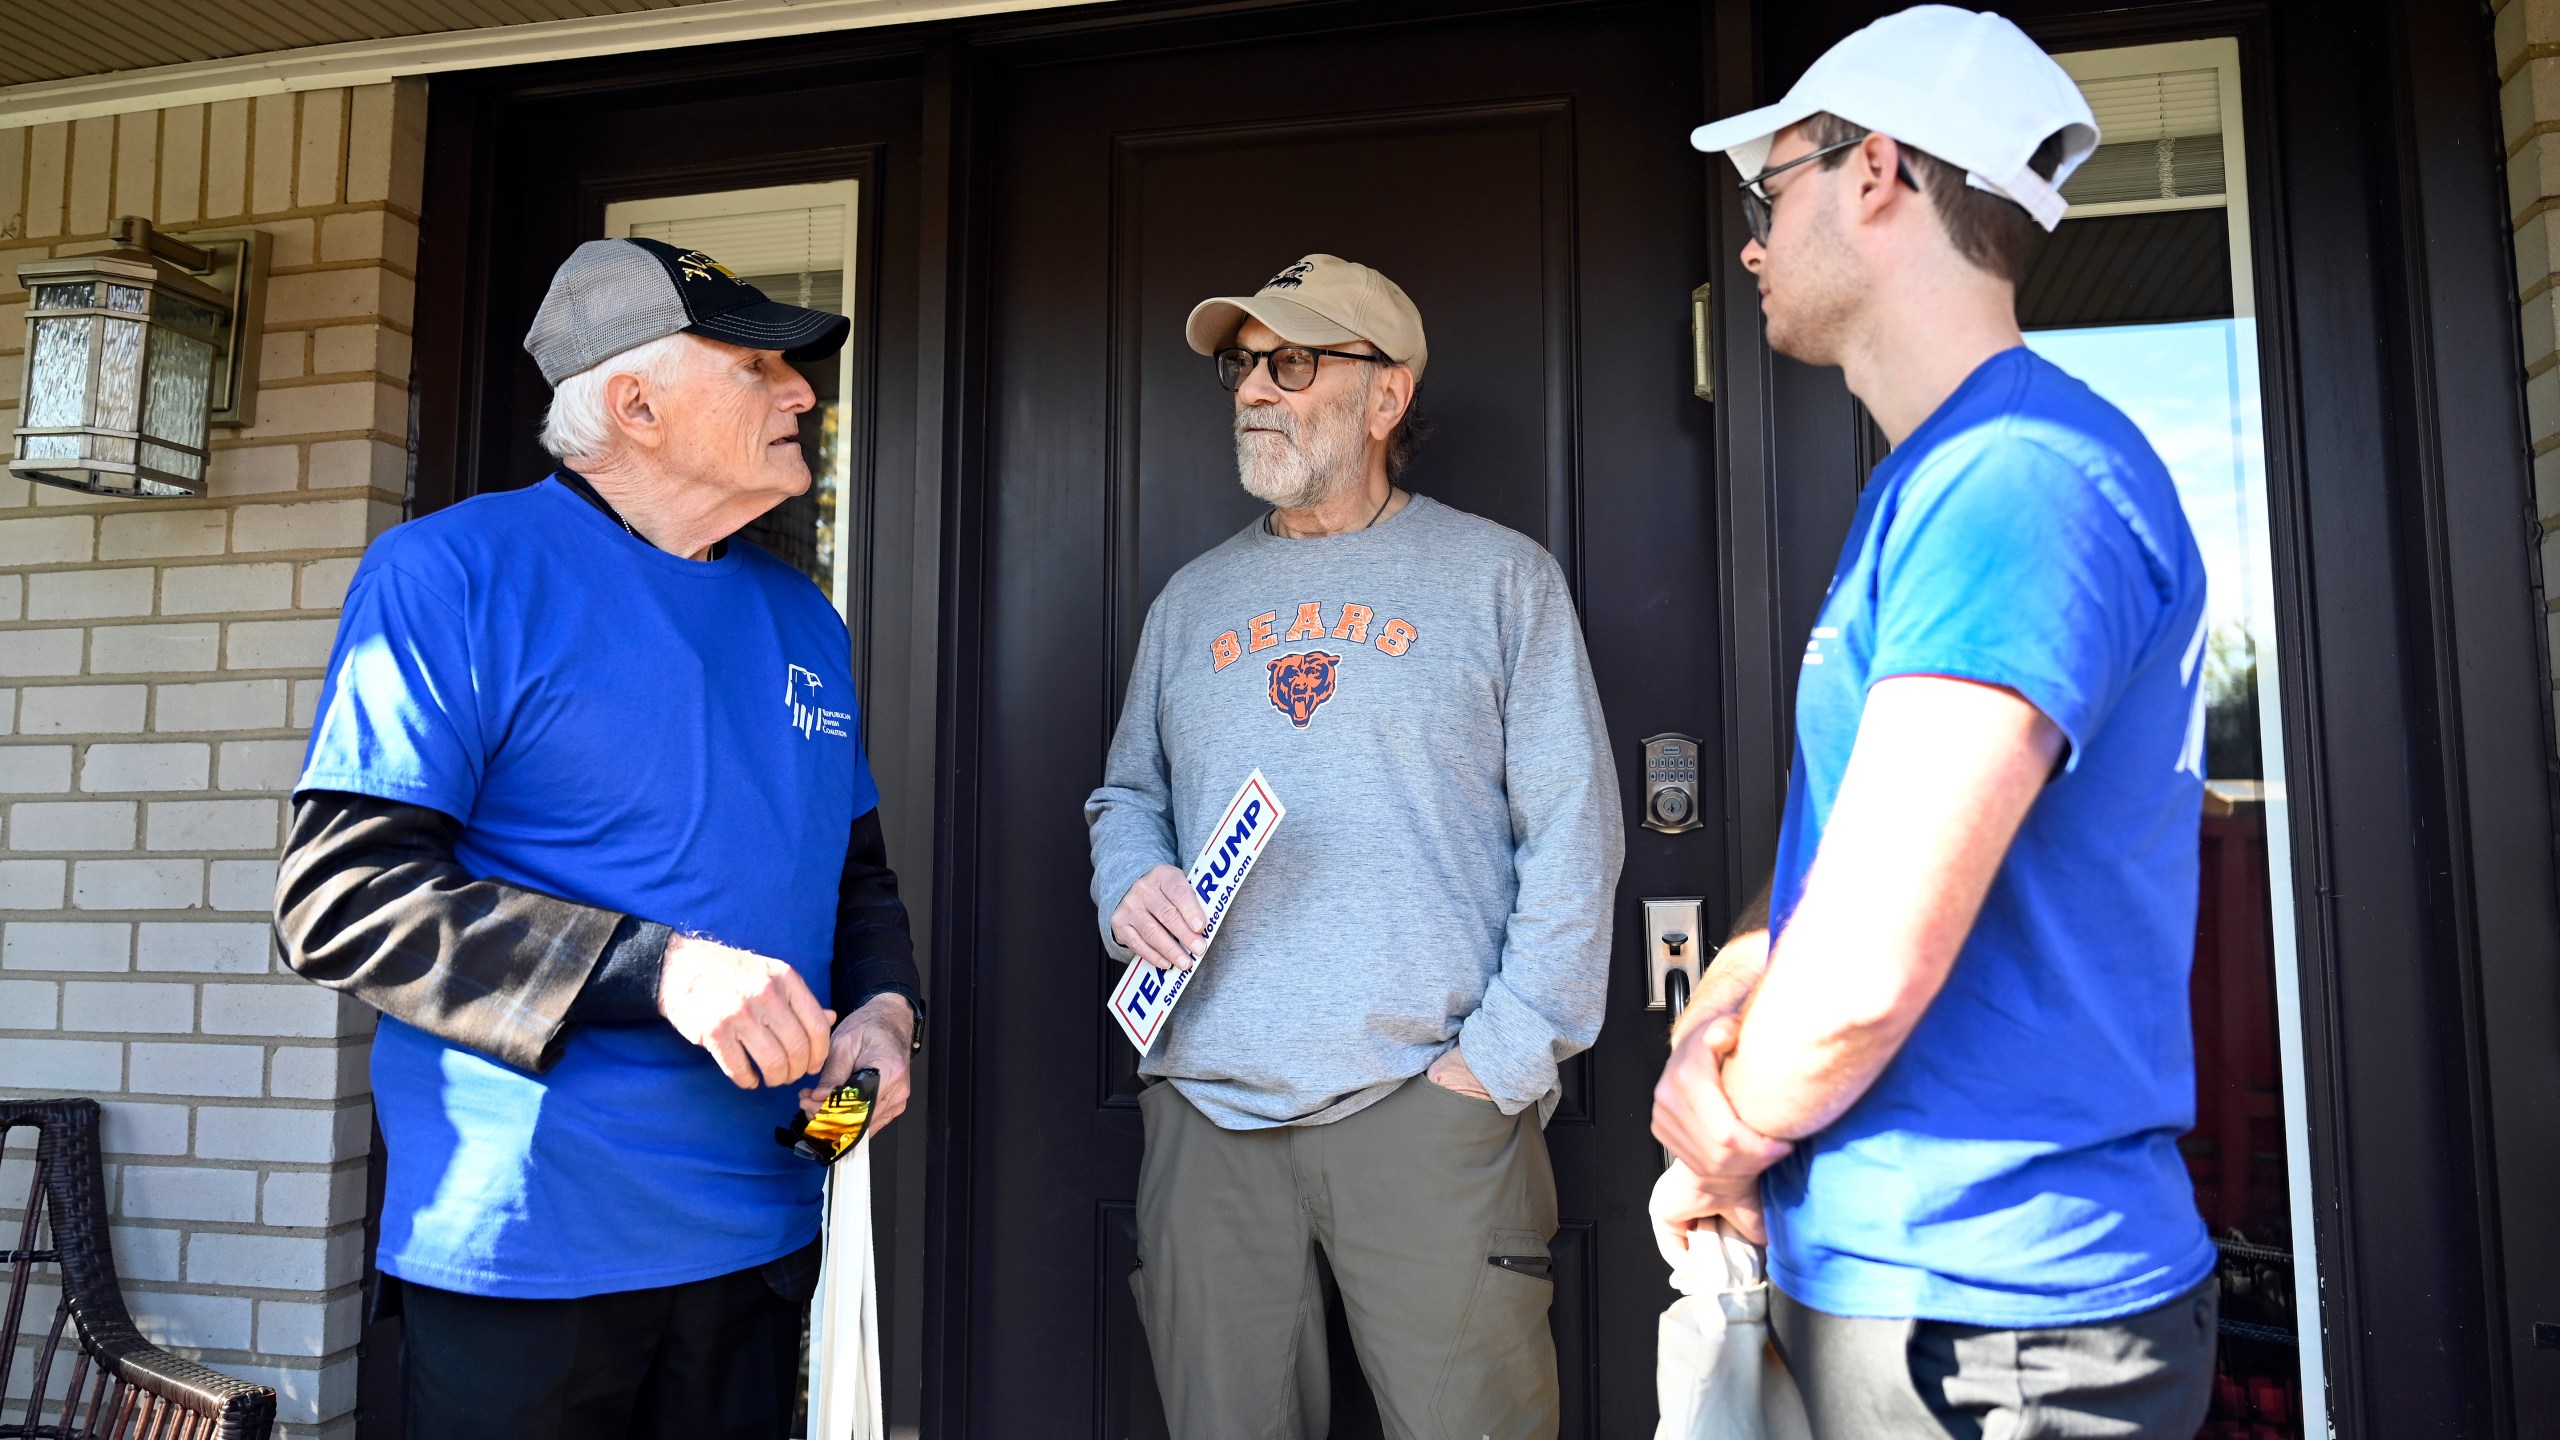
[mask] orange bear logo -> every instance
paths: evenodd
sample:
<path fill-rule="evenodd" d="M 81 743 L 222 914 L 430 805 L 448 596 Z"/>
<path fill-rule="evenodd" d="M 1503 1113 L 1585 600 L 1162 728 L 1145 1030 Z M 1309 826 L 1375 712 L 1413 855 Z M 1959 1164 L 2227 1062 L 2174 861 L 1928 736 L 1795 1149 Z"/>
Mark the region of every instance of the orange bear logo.
<path fill-rule="evenodd" d="M 1336 693 L 1340 655 L 1311 651 L 1275 659 L 1267 664 L 1270 672 L 1270 698 L 1276 709 L 1289 716 L 1295 728 L 1307 728 L 1316 710 Z"/>

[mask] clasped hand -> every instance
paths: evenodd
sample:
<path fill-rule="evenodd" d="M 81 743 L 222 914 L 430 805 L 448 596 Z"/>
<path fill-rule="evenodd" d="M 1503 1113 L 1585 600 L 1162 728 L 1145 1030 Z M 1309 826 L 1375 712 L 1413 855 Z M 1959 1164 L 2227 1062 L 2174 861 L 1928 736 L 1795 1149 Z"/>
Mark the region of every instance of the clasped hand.
<path fill-rule="evenodd" d="M 796 970 L 781 961 L 698 937 L 679 935 L 670 941 L 661 970 L 658 1008 L 678 1033 L 707 1052 L 727 1078 L 743 1089 L 783 1085 L 815 1075 L 818 1081 L 801 1092 L 802 1109 L 811 1111 L 858 1069 L 875 1068 L 882 1077 L 871 1120 L 874 1130 L 896 1117 L 908 1104 L 914 1013 L 902 995 L 878 995 L 840 1022 L 834 1012 L 820 1006 Z"/>
<path fill-rule="evenodd" d="M 1691 1187 L 1655 1218 L 1680 1229 L 1719 1214 L 1725 1216 L 1739 1234 L 1755 1243 L 1767 1243 L 1759 1195 L 1759 1175 L 1793 1151 L 1790 1143 L 1755 1132 L 1737 1116 L 1724 1091 L 1721 1076 L 1739 1041 L 1740 1026 L 1736 1016 L 1719 1016 L 1687 1034 L 1677 1044 L 1655 1092 L 1652 1133 L 1674 1154 Z"/>

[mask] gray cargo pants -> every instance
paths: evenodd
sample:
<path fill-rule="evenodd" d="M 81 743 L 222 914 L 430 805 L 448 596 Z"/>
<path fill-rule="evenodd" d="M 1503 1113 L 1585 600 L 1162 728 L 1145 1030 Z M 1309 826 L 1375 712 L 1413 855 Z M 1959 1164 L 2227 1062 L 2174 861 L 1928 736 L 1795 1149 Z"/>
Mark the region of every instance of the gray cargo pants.
<path fill-rule="evenodd" d="M 1806 1306 L 1771 1286 L 1771 1323 L 1776 1343 L 1802 1390 L 1816 1440 L 1942 1440 L 2075 1440 L 2079 1437 L 2120 1437 L 2124 1440 L 2192 1440 L 2207 1413 L 2215 1360 L 2218 1290 L 2210 1277 L 2164 1305 L 2116 1319 L 2061 1327 L 2008 1329 L 1934 1321 L 1845 1318 Z"/>
<path fill-rule="evenodd" d="M 1332 1264 L 1356 1350 L 1391 1440 L 1548 1440 L 1559 1424 L 1556 1360 L 1547 1317 L 1554 1288 L 1546 1264 L 1557 1221 L 1553 1176 L 1535 1108 L 1514 1116 L 1416 1077 L 1370 1107 L 1335 1123 L 1228 1132 L 1207 1119 L 1170 1084 L 1151 1085 L 1141 1098 L 1146 1140 L 1138 1203 L 1140 1267 L 1131 1278 L 1174 1440 L 1322 1440 L 1330 1420 L 1330 1381 L 1316 1246 Z"/>

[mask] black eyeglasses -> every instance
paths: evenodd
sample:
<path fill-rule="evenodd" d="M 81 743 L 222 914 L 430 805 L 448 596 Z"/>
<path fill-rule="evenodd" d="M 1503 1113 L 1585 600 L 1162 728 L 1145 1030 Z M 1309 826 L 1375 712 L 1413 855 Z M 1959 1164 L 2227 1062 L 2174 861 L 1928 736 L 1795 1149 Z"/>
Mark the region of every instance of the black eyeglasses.
<path fill-rule="evenodd" d="M 1235 392 L 1264 360 L 1268 359 L 1273 381 L 1283 392 L 1305 391 L 1315 380 L 1321 357 L 1328 356 L 1384 364 L 1397 363 L 1382 355 L 1298 346 L 1284 346 L 1269 350 L 1251 350 L 1238 347 L 1219 350 L 1214 356 L 1221 386 Z"/>
<path fill-rule="evenodd" d="M 1763 170 L 1759 175 L 1740 183 L 1743 213 L 1753 239 L 1765 247 L 1770 241 L 1775 198 L 1765 187 L 1769 180 L 1788 171 L 1862 144 L 1868 135 L 1862 135 L 1818 149 L 1785 164 Z M 1900 181 L 1917 193 L 1920 189 L 1903 158 L 1897 154 L 1897 174 Z"/>

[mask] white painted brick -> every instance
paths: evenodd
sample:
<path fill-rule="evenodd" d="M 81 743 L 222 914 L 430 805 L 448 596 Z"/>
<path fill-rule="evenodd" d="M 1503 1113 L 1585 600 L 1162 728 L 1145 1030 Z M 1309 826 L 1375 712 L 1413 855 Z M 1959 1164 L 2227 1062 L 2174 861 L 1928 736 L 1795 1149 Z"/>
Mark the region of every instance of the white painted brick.
<path fill-rule="evenodd" d="M 214 453 L 208 468 L 208 493 L 221 497 L 295 490 L 299 486 L 301 462 L 299 447 L 287 444 L 225 448 Z M 301 337 L 287 331 L 268 334 L 269 345 L 289 344 L 298 370 Z M 277 379 L 291 378 L 291 371 L 276 374 Z M 263 411 L 266 392 L 259 396 Z"/>
<path fill-rule="evenodd" d="M 119 1091 L 122 1087 L 122 1045 L 109 1041 L 20 1038 L 0 1038 L 0 1085 L 52 1094 Z"/>
<path fill-rule="evenodd" d="M 147 848 L 158 850 L 276 850 L 280 847 L 279 806 L 274 800 L 242 800 L 159 801 L 148 804 L 145 827 Z"/>
<path fill-rule="evenodd" d="M 354 557 L 310 561 L 301 566 L 299 607 L 308 610 L 335 610 L 341 608 L 358 562 Z"/>
<path fill-rule="evenodd" d="M 325 669 L 338 623 L 333 619 L 314 619 L 247 621 L 231 624 L 225 665 L 230 669 Z"/>
<path fill-rule="evenodd" d="M 143 1219 L 256 1223 L 259 1176 L 257 1171 L 186 1166 L 130 1165 L 123 1167 L 122 1215 Z M 182 1047 L 156 1046 L 163 1050 Z"/>
<path fill-rule="evenodd" d="M 120 1282 L 178 1282 L 180 1277 L 181 1230 L 135 1225 L 113 1225 L 111 1229 L 111 1246 Z"/>
<path fill-rule="evenodd" d="M 205 920 L 188 922 L 144 922 L 140 928 L 136 968 L 143 971 L 242 974 L 268 974 L 271 936 L 267 925 Z"/>
<path fill-rule="evenodd" d="M 255 790 L 287 793 L 296 785 L 302 768 L 306 746 L 305 740 L 226 741 L 220 748 L 220 788 L 227 791 Z"/>
<path fill-rule="evenodd" d="M 324 1302 L 262 1300 L 258 1303 L 257 1350 L 270 1355 L 323 1356 L 351 1348 L 361 1338 L 363 1308 L 361 1295 L 348 1295 Z"/>
<path fill-rule="evenodd" d="M 163 732 L 189 732 L 278 728 L 285 722 L 287 690 L 284 680 L 259 679 L 161 685 L 157 687 L 154 728 Z"/>
<path fill-rule="evenodd" d="M 269 1093 L 282 1098 L 323 1099 L 353 1099 L 369 1092 L 370 1042 L 351 1042 L 333 1046 L 278 1046 L 270 1062 Z"/>
<path fill-rule="evenodd" d="M 0 909 L 30 910 L 61 909 L 64 905 L 67 862 L 57 859 L 0 860 Z"/>
<path fill-rule="evenodd" d="M 102 743 L 89 746 L 81 766 L 81 789 L 92 792 L 164 791 L 200 791 L 207 788 L 213 747 L 204 743 L 163 742 L 122 744 Z"/>
<path fill-rule="evenodd" d="M 24 734 L 97 734 L 128 735 L 142 730 L 148 696 L 147 686 L 119 684 L 30 687 L 22 691 L 18 729 Z"/>
<path fill-rule="evenodd" d="M 227 1361 L 221 1368 L 228 1373 L 277 1390 L 278 1440 L 347 1440 L 344 1432 L 305 1429 L 350 1413 L 356 1404 L 357 1358 L 350 1356 L 312 1368 Z"/>
<path fill-rule="evenodd" d="M 196 1154 L 202 1158 L 288 1163 L 327 1164 L 365 1154 L 369 1112 L 361 1105 L 331 1109 L 199 1106 L 196 1118 Z"/>
<path fill-rule="evenodd" d="M 126 801 L 60 801 L 56 802 L 23 802 L 10 807 L 9 838 L 12 849 L 40 851 L 87 851 L 130 850 L 134 844 L 136 804 Z"/>
<path fill-rule="evenodd" d="M 333 1038 L 349 1032 L 352 1002 L 334 991 L 296 979 L 264 984 L 208 984 L 203 987 L 203 1034 L 316 1039 Z"/>
<path fill-rule="evenodd" d="M 188 984 L 118 981 L 67 981 L 63 988 L 63 1029 L 68 1032 L 96 1034 L 185 1034 L 193 1029 L 195 987 Z"/>
<path fill-rule="evenodd" d="M 186 1272 L 190 1283 L 308 1292 L 325 1288 L 327 1280 L 327 1240 L 318 1238 L 200 1232 L 190 1236 Z"/>
<path fill-rule="evenodd" d="M 28 619 L 76 619 L 148 615 L 151 611 L 155 572 L 147 568 L 38 573 L 29 577 L 25 610 Z"/>
<path fill-rule="evenodd" d="M 85 910 L 170 910 L 195 908 L 203 904 L 203 860 L 181 858 L 151 858 L 147 859 L 83 860 L 74 865 L 72 888 L 73 906 Z"/>
<path fill-rule="evenodd" d="M 211 622 L 101 626 L 91 632 L 90 663 L 91 673 L 108 674 L 209 670 L 219 667 L 220 627 Z"/>
<path fill-rule="evenodd" d="M 272 1173 L 265 1178 L 262 1218 L 266 1225 L 295 1228 L 324 1228 L 364 1217 L 366 1173 L 362 1165 L 349 1165 L 328 1170 Z"/>
<path fill-rule="evenodd" d="M 130 969 L 131 926 L 119 923 L 26 921 L 11 920 L 0 934 L 0 966 L 11 970 L 100 972 Z"/>
<path fill-rule="evenodd" d="M 99 523 L 98 552 L 100 560 L 165 558 L 220 554 L 224 551 L 230 513 L 223 509 L 155 510 L 109 514 Z"/>
<path fill-rule="evenodd" d="M 24 618 L 24 579 L 16 574 L 0 575 L 0 620 L 13 621 Z M 6 394 L 5 388 L 0 388 L 0 394 Z"/>
<path fill-rule="evenodd" d="M 296 680 L 293 684 L 291 715 L 291 722 L 295 727 L 307 730 L 315 725 L 325 683 L 322 679 Z"/>
<path fill-rule="evenodd" d="M 56 1028 L 56 984 L 46 981 L 0 980 L 0 1029 L 50 1030 Z M 312 1054 L 330 1054 L 326 1051 L 313 1051 Z"/>
<path fill-rule="evenodd" d="M 23 566 L 88 562 L 92 557 L 94 522 L 88 515 L 66 515 L 0 520 L 0 566 Z M 21 327 L 7 331 L 10 342 L 20 342 L 25 330 Z"/>
<path fill-rule="evenodd" d="M 72 748 L 67 745 L 0 745 L 0 793 L 19 794 L 49 794 L 68 792 Z"/>
<path fill-rule="evenodd" d="M 185 1105 L 121 1101 L 104 1102 L 101 1136 L 102 1148 L 110 1154 L 168 1156 L 185 1156 L 189 1147 L 191 1107 Z"/>
<path fill-rule="evenodd" d="M 373 439 L 351 439 L 319 443 L 311 449 L 309 484 L 312 489 L 364 486 L 392 495 L 402 494 L 406 487 L 407 456 L 404 449 Z M 362 361 L 370 368 L 370 353 Z M 323 332 L 324 340 L 329 334 L 347 332 Z"/>
<path fill-rule="evenodd" d="M 241 552 L 322 549 L 361 549 L 377 528 L 386 528 L 397 516 L 397 509 L 359 498 L 337 500 L 241 506 L 234 526 L 234 548 Z M 377 507 L 390 513 L 382 526 L 371 528 Z"/>
<path fill-rule="evenodd" d="M 15 733 L 18 705 L 18 690 L 14 688 L 0 688 L 0 736 Z"/>
<path fill-rule="evenodd" d="M 284 561 L 246 564 L 173 567 L 161 573 L 161 612 L 168 615 L 242 613 L 293 609 L 293 566 Z"/>
<path fill-rule="evenodd" d="M 0 674 L 12 676 L 64 676 L 79 674 L 85 632 L 78 629 L 0 631 Z"/>
<path fill-rule="evenodd" d="M 130 1045 L 131 1091 L 141 1094 L 254 1098 L 262 1094 L 264 1051 L 258 1046 L 205 1043 L 164 1043 L 137 1041 Z M 245 1214 L 171 1217 L 204 1219 L 253 1218 Z"/>
<path fill-rule="evenodd" d="M 214 910 L 240 912 L 264 912 L 271 909 L 277 884 L 277 863 L 273 861 L 247 860 L 219 860 L 212 862 L 209 880 L 209 903 Z"/>
<path fill-rule="evenodd" d="M 126 1293 L 127 1304 L 135 1324 L 145 1337 L 163 1345 L 199 1349 L 242 1351 L 254 1348 L 254 1304 L 246 1298 L 200 1293 L 136 1290 Z"/>

